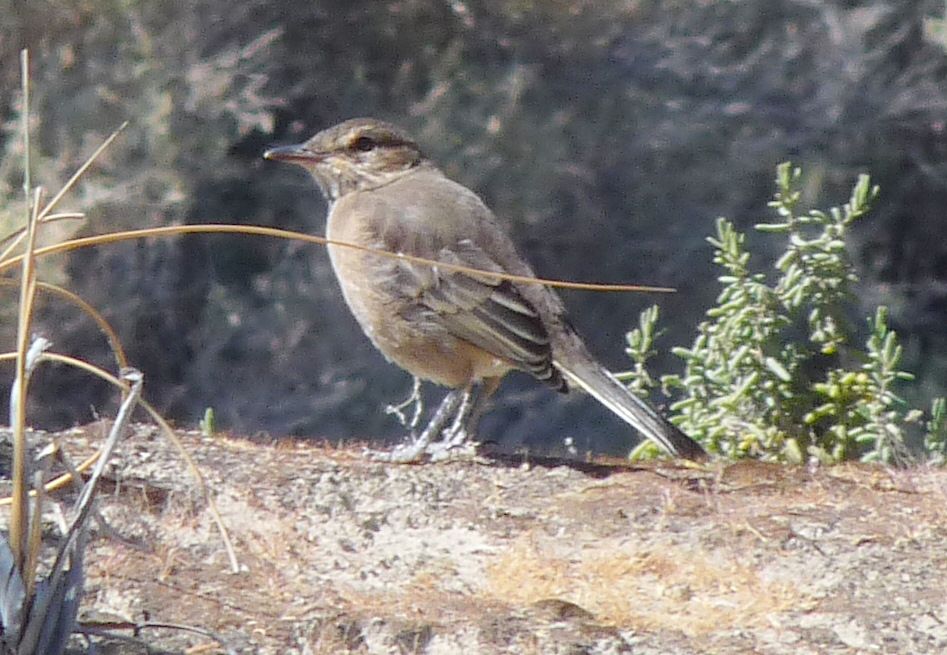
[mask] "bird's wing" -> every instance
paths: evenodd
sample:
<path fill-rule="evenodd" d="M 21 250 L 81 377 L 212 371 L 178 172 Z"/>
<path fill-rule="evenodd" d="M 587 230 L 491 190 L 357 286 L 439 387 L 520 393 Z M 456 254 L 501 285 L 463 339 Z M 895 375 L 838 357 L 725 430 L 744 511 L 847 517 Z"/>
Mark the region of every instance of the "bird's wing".
<path fill-rule="evenodd" d="M 438 315 L 439 320 L 453 334 L 557 387 L 563 382 L 553 365 L 549 335 L 537 311 L 520 293 L 512 283 L 486 275 L 454 271 L 444 268 L 405 263 L 406 271 L 412 279 L 417 302 Z M 502 272 L 502 267 L 470 240 L 464 239 L 453 245 L 440 250 L 434 258 L 441 262 L 489 271 Z"/>

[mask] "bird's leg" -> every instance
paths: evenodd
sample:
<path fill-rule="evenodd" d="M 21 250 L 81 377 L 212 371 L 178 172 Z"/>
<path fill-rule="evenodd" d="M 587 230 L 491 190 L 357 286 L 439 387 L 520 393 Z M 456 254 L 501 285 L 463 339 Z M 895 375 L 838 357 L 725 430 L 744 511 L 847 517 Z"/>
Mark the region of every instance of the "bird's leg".
<path fill-rule="evenodd" d="M 389 454 L 380 455 L 379 459 L 397 463 L 412 463 L 418 461 L 427 451 L 433 437 L 441 433 L 450 417 L 456 413 L 465 396 L 469 393 L 469 389 L 450 391 L 444 398 L 428 424 L 417 438 L 408 443 L 397 446 Z"/>
<path fill-rule="evenodd" d="M 456 439 L 455 435 L 462 434 L 466 438 L 468 423 L 476 403 L 478 394 L 474 391 L 472 387 L 468 387 L 464 392 L 460 405 L 455 415 L 450 427 L 443 431 L 444 442 L 449 443 Z"/>
<path fill-rule="evenodd" d="M 460 391 L 460 401 L 449 426 L 442 426 L 441 431 L 442 439 L 438 442 L 427 445 L 427 452 L 431 457 L 432 462 L 446 459 L 468 439 L 467 423 L 476 403 L 477 395 L 471 385 Z"/>
<path fill-rule="evenodd" d="M 478 383 L 476 394 L 471 390 L 466 394 L 458 410 L 450 427 L 444 430 L 442 442 L 435 444 L 436 451 L 430 453 L 433 460 L 444 459 L 449 451 L 455 450 L 466 444 L 475 445 L 470 441 L 476 438 L 478 424 L 487 407 L 490 398 L 499 386 L 500 378 L 489 378 Z"/>
<path fill-rule="evenodd" d="M 476 438 L 480 420 L 485 413 L 490 404 L 490 400 L 500 385 L 502 378 L 497 377 L 484 379 L 481 383 L 481 387 L 476 404 L 470 413 L 470 417 L 467 423 L 467 436 L 470 438 Z"/>
<path fill-rule="evenodd" d="M 396 405 L 388 405 L 385 409 L 385 414 L 394 414 L 397 418 L 403 427 L 407 427 L 412 440 L 417 440 L 417 435 L 416 431 L 424 408 L 423 398 L 420 392 L 421 388 L 421 379 L 414 375 L 412 391 L 408 398 Z M 403 410 L 411 406 L 414 405 L 414 410 L 409 422 Z"/>

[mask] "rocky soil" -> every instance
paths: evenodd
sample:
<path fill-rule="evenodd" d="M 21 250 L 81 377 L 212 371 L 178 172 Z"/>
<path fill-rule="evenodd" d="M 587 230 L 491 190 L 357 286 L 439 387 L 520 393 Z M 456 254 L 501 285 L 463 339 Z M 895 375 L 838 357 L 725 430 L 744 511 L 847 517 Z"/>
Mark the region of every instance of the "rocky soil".
<path fill-rule="evenodd" d="M 861 466 L 808 469 L 746 463 L 692 468 L 666 462 L 631 466 L 622 461 L 573 462 L 498 456 L 413 466 L 385 464 L 364 458 L 362 445 L 333 446 L 182 433 L 178 435 L 203 472 L 234 545 L 241 571 L 232 574 L 223 543 L 208 506 L 174 448 L 153 428 L 142 426 L 119 449 L 100 503 L 113 535 L 94 538 L 88 553 L 84 619 L 120 628 L 144 624 L 134 640 L 99 642 L 102 653 L 176 652 L 290 654 L 363 653 L 472 654 L 483 653 L 602 654 L 713 653 L 742 654 L 940 653 L 947 651 L 947 554 L 947 472 L 921 468 L 898 470 Z M 105 427 L 95 424 L 58 435 L 76 458 L 98 444 Z M 154 626 L 148 623 L 194 627 L 207 634 Z"/>

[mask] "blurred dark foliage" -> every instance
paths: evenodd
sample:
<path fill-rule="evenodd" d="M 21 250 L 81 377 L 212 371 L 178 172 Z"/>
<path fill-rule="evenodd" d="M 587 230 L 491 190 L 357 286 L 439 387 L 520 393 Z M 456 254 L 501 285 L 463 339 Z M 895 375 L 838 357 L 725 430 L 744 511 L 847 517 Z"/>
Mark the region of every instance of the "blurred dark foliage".
<path fill-rule="evenodd" d="M 845 197 L 857 173 L 868 171 L 883 189 L 879 206 L 857 231 L 861 274 L 859 325 L 877 303 L 887 303 L 908 352 L 906 367 L 919 373 L 917 400 L 944 389 L 947 370 L 947 53 L 925 35 L 925 20 L 944 16 L 939 0 L 761 0 L 757 2 L 498 0 L 312 1 L 284 2 L 29 0 L 0 11 L 0 117 L 3 121 L 0 192 L 12 198 L 20 185 L 16 126 L 17 50 L 26 45 L 33 51 L 35 178 L 53 189 L 124 119 L 133 123 L 66 204 L 88 211 L 85 233 L 179 222 L 245 222 L 322 233 L 324 204 L 304 172 L 259 159 L 266 145 L 295 142 L 343 118 L 372 114 L 410 128 L 448 174 L 478 191 L 510 226 L 527 257 L 548 277 L 674 285 L 680 293 L 661 298 L 569 293 L 575 323 L 610 366 L 622 368 L 623 335 L 644 305 L 658 300 L 670 332 L 659 345 L 689 342 L 698 319 L 718 291 L 705 238 L 718 214 L 749 227 L 764 213 L 777 163 L 790 158 L 807 170 L 806 203 L 820 207 Z M 191 237 L 97 248 L 73 254 L 62 265 L 70 287 L 105 312 L 121 334 L 136 366 L 144 370 L 146 396 L 182 422 L 195 423 L 207 405 L 215 408 L 220 425 L 242 431 L 356 438 L 400 433 L 380 408 L 409 390 L 407 375 L 385 364 L 361 335 L 340 299 L 324 252 L 313 246 L 247 237 Z M 589 400 L 557 398 L 527 379 L 509 380 L 484 431 L 512 446 L 574 436 L 580 448 L 627 447 L 633 437 Z M 39 378 L 32 421 L 51 427 L 87 420 L 90 406 L 107 408 L 107 390 L 58 372 Z M 103 362 L 108 353 L 90 323 L 56 302 L 49 302 L 41 323 L 58 348 Z"/>

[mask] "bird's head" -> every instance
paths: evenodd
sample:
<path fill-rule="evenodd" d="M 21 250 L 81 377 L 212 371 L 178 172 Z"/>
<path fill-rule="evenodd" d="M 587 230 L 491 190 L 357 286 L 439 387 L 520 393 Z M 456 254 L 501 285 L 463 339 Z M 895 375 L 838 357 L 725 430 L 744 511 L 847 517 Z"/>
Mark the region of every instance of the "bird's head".
<path fill-rule="evenodd" d="M 266 159 L 289 162 L 303 166 L 312 174 L 326 198 L 331 202 L 350 192 L 375 189 L 391 182 L 427 161 L 417 145 L 406 132 L 390 124 L 367 117 L 346 121 L 322 131 L 300 144 L 271 148 L 263 154 Z"/>

